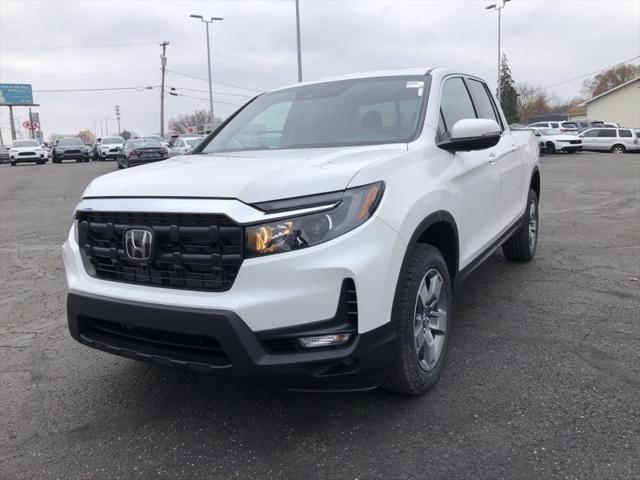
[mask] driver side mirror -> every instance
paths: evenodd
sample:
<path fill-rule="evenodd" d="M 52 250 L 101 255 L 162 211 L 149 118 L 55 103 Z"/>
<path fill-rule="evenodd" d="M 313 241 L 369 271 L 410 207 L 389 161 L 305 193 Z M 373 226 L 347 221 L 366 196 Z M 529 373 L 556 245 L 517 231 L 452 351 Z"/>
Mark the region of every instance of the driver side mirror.
<path fill-rule="evenodd" d="M 449 138 L 444 138 L 437 143 L 438 147 L 451 152 L 481 150 L 493 147 L 499 142 L 501 135 L 501 128 L 495 120 L 483 119 L 462 119 L 455 123 L 452 127 Z"/>

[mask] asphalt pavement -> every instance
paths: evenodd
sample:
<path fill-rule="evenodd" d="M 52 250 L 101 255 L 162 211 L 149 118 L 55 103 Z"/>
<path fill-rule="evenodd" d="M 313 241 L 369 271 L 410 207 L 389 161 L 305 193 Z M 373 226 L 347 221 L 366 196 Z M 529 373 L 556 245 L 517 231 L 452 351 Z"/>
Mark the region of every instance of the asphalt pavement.
<path fill-rule="evenodd" d="M 424 397 L 405 397 L 378 390 L 362 393 L 295 393 L 247 380 L 224 378 L 139 363 L 90 349 L 75 342 L 67 332 L 65 311 L 66 289 L 60 248 L 70 227 L 72 211 L 84 187 L 96 176 L 115 169 L 115 162 L 29 166 L 0 166 L 0 479 L 23 479 L 248 478 L 271 479 L 499 479 L 555 478 L 599 479 L 640 478 L 640 155 L 583 154 L 543 156 L 540 241 L 536 258 L 529 264 L 509 264 L 499 252 L 492 256 L 456 294 L 457 309 L 446 366 L 440 383 Z"/>

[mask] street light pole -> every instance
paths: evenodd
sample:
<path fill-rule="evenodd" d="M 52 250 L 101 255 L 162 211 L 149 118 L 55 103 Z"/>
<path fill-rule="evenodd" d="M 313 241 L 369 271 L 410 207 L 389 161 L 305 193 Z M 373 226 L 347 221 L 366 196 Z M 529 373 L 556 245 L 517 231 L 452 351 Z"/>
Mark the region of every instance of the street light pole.
<path fill-rule="evenodd" d="M 109 136 L 108 119 L 108 117 L 107 117 L 103 120 L 105 120 L 105 128 L 106 136 Z"/>
<path fill-rule="evenodd" d="M 298 81 L 302 83 L 302 63 L 301 44 L 300 23 L 299 4 L 299 0 L 295 0 L 296 14 L 296 22 L 297 44 L 297 53 Z"/>
<path fill-rule="evenodd" d="M 207 48 L 208 71 L 209 83 L 209 98 L 210 108 L 211 128 L 213 131 L 214 123 L 214 111 L 213 104 L 212 81 L 211 58 L 211 52 L 209 30 L 209 24 L 213 24 L 214 21 L 221 21 L 224 19 L 221 17 L 212 17 L 208 20 L 204 19 L 203 15 L 195 15 L 193 14 L 189 17 L 199 19 L 205 23 L 206 34 Z"/>
<path fill-rule="evenodd" d="M 484 8 L 488 10 L 494 9 L 498 11 L 498 46 L 497 69 L 497 99 L 500 104 L 500 91 L 501 69 L 501 11 L 510 0 L 501 0 L 495 4 L 490 5 Z"/>

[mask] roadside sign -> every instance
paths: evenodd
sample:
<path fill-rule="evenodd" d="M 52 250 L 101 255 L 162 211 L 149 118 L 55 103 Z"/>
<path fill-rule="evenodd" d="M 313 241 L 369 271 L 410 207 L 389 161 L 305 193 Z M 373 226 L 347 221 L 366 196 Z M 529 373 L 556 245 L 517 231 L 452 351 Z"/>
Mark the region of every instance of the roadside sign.
<path fill-rule="evenodd" d="M 40 123 L 38 122 L 34 122 L 26 121 L 22 124 L 24 128 L 29 129 L 40 129 Z"/>
<path fill-rule="evenodd" d="M 31 84 L 10 84 L 0 83 L 0 105 L 22 105 L 20 104 L 28 105 L 33 104 L 32 88 Z"/>

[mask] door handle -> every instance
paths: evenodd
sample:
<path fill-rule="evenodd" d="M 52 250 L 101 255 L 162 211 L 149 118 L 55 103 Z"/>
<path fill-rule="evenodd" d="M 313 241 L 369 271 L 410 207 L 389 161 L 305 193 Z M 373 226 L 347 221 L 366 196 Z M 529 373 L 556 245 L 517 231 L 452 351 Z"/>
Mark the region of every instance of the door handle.
<path fill-rule="evenodd" d="M 496 161 L 496 157 L 495 153 L 490 153 L 488 157 L 489 158 L 489 162 L 490 164 L 494 164 Z"/>

